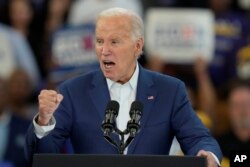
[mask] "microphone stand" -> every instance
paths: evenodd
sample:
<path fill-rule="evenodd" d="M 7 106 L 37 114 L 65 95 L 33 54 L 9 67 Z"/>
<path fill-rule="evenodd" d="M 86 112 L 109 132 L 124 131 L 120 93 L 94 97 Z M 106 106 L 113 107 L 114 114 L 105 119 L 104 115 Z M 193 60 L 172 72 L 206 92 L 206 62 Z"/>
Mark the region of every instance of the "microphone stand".
<path fill-rule="evenodd" d="M 129 130 L 127 129 L 123 131 L 122 131 L 117 128 L 116 127 L 115 131 L 119 136 L 120 137 L 119 146 L 117 148 L 119 152 L 119 154 L 122 154 L 120 155 L 124 154 L 124 151 L 132 141 L 134 139 L 134 135 L 133 138 L 130 134 L 127 140 L 125 142 L 125 135 L 129 134 Z"/>
<path fill-rule="evenodd" d="M 114 133 L 118 135 L 119 135 L 119 140 L 120 138 L 119 142 L 115 141 L 110 135 L 110 131 L 105 133 L 104 131 L 104 138 L 112 145 L 117 148 L 117 149 L 119 153 L 119 154 L 124 155 L 124 151 L 133 140 L 135 136 L 136 132 L 137 131 L 131 132 L 127 127 L 127 129 L 123 131 L 119 130 L 116 126 L 114 129 Z M 125 135 L 126 135 L 129 134 L 129 136 L 127 140 L 125 142 Z"/>

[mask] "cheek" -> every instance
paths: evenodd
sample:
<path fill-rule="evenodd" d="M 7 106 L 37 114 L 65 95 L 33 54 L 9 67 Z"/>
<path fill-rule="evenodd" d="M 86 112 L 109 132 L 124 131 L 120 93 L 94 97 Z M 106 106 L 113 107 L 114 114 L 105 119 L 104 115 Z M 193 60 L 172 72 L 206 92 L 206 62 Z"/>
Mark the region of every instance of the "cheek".
<path fill-rule="evenodd" d="M 99 60 L 101 55 L 100 52 L 101 54 L 101 52 L 99 48 L 97 47 L 95 47 L 95 51 L 96 55 L 98 58 Z"/>
<path fill-rule="evenodd" d="M 245 115 L 243 110 L 241 109 L 240 109 L 233 111 L 231 114 L 231 118 L 235 120 L 238 120 L 242 118 L 242 117 L 246 117 L 243 115 Z"/>

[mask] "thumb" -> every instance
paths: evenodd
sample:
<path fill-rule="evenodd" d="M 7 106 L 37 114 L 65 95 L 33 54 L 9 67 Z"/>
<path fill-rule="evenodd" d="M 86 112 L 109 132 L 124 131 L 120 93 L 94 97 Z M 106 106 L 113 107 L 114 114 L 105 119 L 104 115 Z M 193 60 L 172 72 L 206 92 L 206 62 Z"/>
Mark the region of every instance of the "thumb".
<path fill-rule="evenodd" d="M 57 94 L 57 103 L 60 103 L 63 99 L 63 95 L 61 94 Z"/>

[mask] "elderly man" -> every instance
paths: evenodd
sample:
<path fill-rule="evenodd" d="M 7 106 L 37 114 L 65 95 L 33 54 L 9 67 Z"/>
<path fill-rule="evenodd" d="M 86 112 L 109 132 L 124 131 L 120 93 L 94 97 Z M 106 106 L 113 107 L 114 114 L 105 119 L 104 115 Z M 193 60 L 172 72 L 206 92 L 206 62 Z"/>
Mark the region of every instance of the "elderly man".
<path fill-rule="evenodd" d="M 51 90 L 42 90 L 39 96 L 39 111 L 28 131 L 27 140 L 26 155 L 30 158 L 33 153 L 54 153 L 59 152 L 66 140 L 70 137 L 75 153 L 100 154 L 114 154 L 118 153 L 115 147 L 104 140 L 101 128 L 102 121 L 104 117 L 106 104 L 111 100 L 119 101 L 120 109 L 117 119 L 117 127 L 122 130 L 126 129 L 127 123 L 129 119 L 129 109 L 131 104 L 135 99 L 142 102 L 144 109 L 141 124 L 141 131 L 136 136 L 126 151 L 127 154 L 168 154 L 174 135 L 176 136 L 181 145 L 184 152 L 188 155 L 194 155 L 203 156 L 207 158 L 209 166 L 217 166 L 222 156 L 220 149 L 217 143 L 211 136 L 208 131 L 202 124 L 193 111 L 186 94 L 184 84 L 180 81 L 174 78 L 145 70 L 136 62 L 142 51 L 144 41 L 142 20 L 137 15 L 130 11 L 120 8 L 112 8 L 101 12 L 97 19 L 96 28 L 96 51 L 100 64 L 101 69 L 65 82 L 59 88 L 59 92 Z"/>

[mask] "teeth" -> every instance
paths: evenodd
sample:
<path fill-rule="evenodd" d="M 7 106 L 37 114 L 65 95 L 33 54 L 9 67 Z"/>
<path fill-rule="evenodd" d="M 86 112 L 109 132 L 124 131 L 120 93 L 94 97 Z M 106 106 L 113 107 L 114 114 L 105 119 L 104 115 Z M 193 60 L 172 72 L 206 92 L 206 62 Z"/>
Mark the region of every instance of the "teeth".
<path fill-rule="evenodd" d="M 105 63 L 105 67 L 109 69 L 109 67 L 110 69 L 112 65 L 108 64 Z"/>
<path fill-rule="evenodd" d="M 104 64 L 105 68 L 109 69 L 114 65 L 110 62 L 104 62 Z"/>
<path fill-rule="evenodd" d="M 105 68 L 108 69 L 112 68 L 113 65 L 114 67 L 114 63 L 111 61 L 110 61 L 106 60 L 108 61 L 103 61 Z"/>
<path fill-rule="evenodd" d="M 106 60 L 107 61 L 103 61 L 104 66 L 107 70 L 108 69 L 112 68 L 115 64 L 114 62 Z"/>

